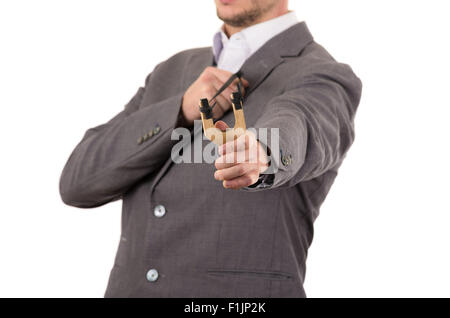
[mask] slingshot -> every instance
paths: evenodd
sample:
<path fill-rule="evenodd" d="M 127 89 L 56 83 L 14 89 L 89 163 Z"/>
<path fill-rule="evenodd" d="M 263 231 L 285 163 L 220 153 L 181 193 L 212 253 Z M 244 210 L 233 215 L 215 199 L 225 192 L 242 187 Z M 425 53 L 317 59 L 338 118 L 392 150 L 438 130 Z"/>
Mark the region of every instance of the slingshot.
<path fill-rule="evenodd" d="M 205 98 L 200 100 L 200 111 L 204 133 L 207 138 L 216 144 L 220 145 L 228 141 L 234 140 L 245 133 L 246 127 L 245 119 L 243 109 L 243 100 L 241 90 L 241 85 L 240 78 L 243 74 L 239 71 L 229 78 L 209 101 Z M 216 104 L 215 100 L 212 106 L 210 102 L 214 100 L 220 93 L 230 85 L 235 78 L 239 78 L 237 86 L 238 90 L 232 93 L 230 97 L 232 102 L 232 106 L 235 119 L 235 123 L 234 128 L 228 129 L 224 132 L 214 126 L 212 111 L 213 108 Z"/>

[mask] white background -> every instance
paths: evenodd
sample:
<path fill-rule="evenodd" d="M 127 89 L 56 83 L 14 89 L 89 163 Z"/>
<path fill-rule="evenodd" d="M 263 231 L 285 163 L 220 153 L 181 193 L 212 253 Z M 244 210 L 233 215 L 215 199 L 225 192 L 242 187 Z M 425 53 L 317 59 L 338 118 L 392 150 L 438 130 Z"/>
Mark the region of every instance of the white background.
<path fill-rule="evenodd" d="M 59 176 L 68 157 L 87 129 L 105 122 L 121 110 L 157 63 L 184 49 L 211 45 L 212 35 L 222 23 L 216 16 L 213 1 L 123 1 L 101 0 L 53 1 L 12 0 L 0 2 L 0 75 L 1 135 L 0 270 L 0 297 L 103 297 L 119 238 L 121 202 L 116 202 L 97 209 L 83 210 L 65 206 L 60 199 L 58 191 Z M 310 250 L 305 288 L 309 297 L 413 297 L 450 296 L 450 207 L 448 202 L 449 186 L 449 80 L 450 62 L 448 1 L 341 1 L 329 0 L 299 1 L 291 0 L 290 8 L 306 21 L 316 41 L 325 46 L 337 60 L 350 64 L 364 84 L 362 101 L 356 117 L 356 139 L 316 222 L 314 241 Z"/>

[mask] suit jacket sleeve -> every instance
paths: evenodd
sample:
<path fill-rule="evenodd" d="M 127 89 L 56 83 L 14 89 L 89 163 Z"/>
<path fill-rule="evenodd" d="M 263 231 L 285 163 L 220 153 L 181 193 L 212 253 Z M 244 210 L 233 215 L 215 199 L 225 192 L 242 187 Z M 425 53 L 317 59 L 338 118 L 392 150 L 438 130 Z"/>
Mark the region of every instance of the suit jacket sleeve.
<path fill-rule="evenodd" d="M 152 73 L 147 78 L 145 87 L 140 87 L 135 95 L 120 113 L 106 123 L 89 129 L 71 154 L 62 172 L 60 179 L 60 194 L 62 199 L 66 204 L 82 208 L 96 207 L 121 198 L 123 193 L 140 179 L 153 172 L 165 162 L 170 156 L 172 146 L 177 141 L 172 141 L 170 137 L 172 130 L 176 126 L 181 105 L 183 93 L 180 93 L 150 105 L 141 105 Z M 150 132 L 145 141 L 138 140 Z"/>
<path fill-rule="evenodd" d="M 294 78 L 283 94 L 275 97 L 269 101 L 263 115 L 257 121 L 255 128 L 268 128 L 266 143 L 271 151 L 271 168 L 265 173 L 273 176 L 266 176 L 253 187 L 244 188 L 245 191 L 256 191 L 275 188 L 292 186 L 300 182 L 312 179 L 322 174 L 341 162 L 354 139 L 354 116 L 360 100 L 362 86 L 361 82 L 348 65 L 334 62 L 325 62 L 312 68 L 299 78 Z M 275 152 L 271 146 L 277 137 L 270 128 L 278 128 L 279 136 L 279 147 Z"/>

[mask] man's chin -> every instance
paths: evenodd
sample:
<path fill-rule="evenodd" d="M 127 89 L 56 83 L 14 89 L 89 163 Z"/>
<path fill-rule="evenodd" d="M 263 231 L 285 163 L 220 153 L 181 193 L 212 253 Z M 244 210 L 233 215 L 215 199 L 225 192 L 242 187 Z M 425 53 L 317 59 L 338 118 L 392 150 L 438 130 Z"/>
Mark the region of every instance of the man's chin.
<path fill-rule="evenodd" d="M 222 12 L 218 12 L 217 15 L 218 18 L 222 21 L 227 24 L 233 25 L 237 15 L 232 13 L 227 12 L 227 13 Z"/>
<path fill-rule="evenodd" d="M 244 25 L 247 19 L 243 19 L 243 14 L 242 10 L 237 10 L 232 8 L 228 8 L 231 10 L 217 10 L 217 17 L 225 23 L 230 25 L 233 26 L 239 27 Z"/>

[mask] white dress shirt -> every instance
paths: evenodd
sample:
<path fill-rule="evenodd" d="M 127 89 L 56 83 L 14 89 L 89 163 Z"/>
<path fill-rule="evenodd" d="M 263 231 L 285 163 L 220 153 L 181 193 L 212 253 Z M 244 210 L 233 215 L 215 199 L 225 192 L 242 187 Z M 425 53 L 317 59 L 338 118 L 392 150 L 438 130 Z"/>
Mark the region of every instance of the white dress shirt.
<path fill-rule="evenodd" d="M 284 31 L 295 24 L 299 21 L 294 11 L 288 11 L 288 13 L 270 20 L 253 25 L 244 29 L 228 38 L 224 31 L 224 25 L 223 24 L 215 34 L 213 38 L 213 50 L 214 58 L 218 68 L 226 70 L 234 73 L 238 71 L 246 60 L 271 38 Z"/>

